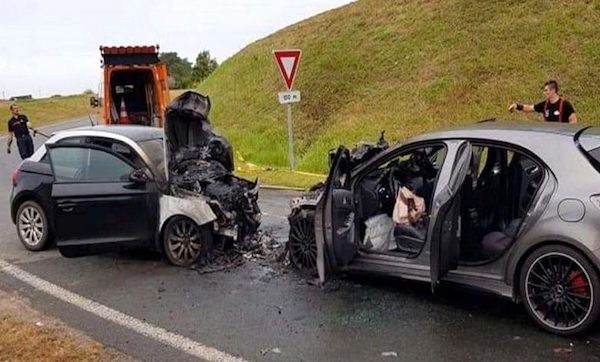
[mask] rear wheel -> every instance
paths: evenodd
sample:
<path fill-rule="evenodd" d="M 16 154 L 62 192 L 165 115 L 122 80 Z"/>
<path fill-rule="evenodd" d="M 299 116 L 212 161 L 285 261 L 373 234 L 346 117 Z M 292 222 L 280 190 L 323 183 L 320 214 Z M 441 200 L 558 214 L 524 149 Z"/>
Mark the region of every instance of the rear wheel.
<path fill-rule="evenodd" d="M 212 246 L 212 234 L 210 230 L 207 226 L 199 226 L 189 218 L 181 216 L 176 216 L 169 221 L 164 230 L 163 237 L 163 246 L 166 257 L 171 264 L 178 266 L 189 266 L 195 263 L 199 258 L 207 253 Z"/>
<path fill-rule="evenodd" d="M 568 336 L 581 334 L 593 326 L 600 314 L 600 279 L 596 270 L 586 258 L 579 252 L 569 247 L 558 245 L 549 245 L 541 248 L 533 252 L 526 260 L 521 270 L 520 281 L 520 290 L 528 313 L 542 328 L 557 334 Z"/>
<path fill-rule="evenodd" d="M 316 272 L 317 254 L 317 248 L 315 234 L 314 223 L 315 211 L 311 209 L 302 209 L 290 216 L 290 228 L 288 245 L 290 261 L 295 268 L 311 272 Z"/>
<path fill-rule="evenodd" d="M 42 207 L 36 201 L 25 201 L 19 208 L 16 215 L 16 224 L 18 236 L 21 242 L 28 250 L 35 251 L 40 251 L 46 248 L 49 243 L 49 227 L 46 215 Z"/>

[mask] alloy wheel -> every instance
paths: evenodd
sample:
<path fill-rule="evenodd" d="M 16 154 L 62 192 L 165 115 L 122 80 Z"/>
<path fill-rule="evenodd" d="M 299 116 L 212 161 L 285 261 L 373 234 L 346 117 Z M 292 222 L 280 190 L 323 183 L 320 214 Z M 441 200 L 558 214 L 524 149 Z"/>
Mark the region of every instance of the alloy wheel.
<path fill-rule="evenodd" d="M 314 212 L 302 211 L 298 218 L 292 222 L 290 226 L 289 243 L 290 260 L 295 267 L 299 269 L 308 270 L 316 269 L 317 259 L 317 249 L 314 226 Z"/>
<path fill-rule="evenodd" d="M 39 211 L 33 206 L 26 206 L 21 212 L 18 217 L 18 228 L 22 241 L 28 246 L 36 248 L 42 241 L 43 243 L 45 227 L 43 218 Z"/>
<path fill-rule="evenodd" d="M 594 304 L 594 295 L 593 284 L 587 271 L 574 257 L 557 251 L 540 255 L 530 266 L 526 275 L 525 288 L 527 303 L 539 321 L 554 330 L 565 331 L 573 330 L 585 322 L 592 311 Z"/>
<path fill-rule="evenodd" d="M 202 235 L 198 226 L 191 220 L 184 218 L 180 218 L 169 229 L 166 241 L 166 246 L 173 259 L 174 264 L 183 266 L 185 265 L 189 265 L 196 261 L 202 251 L 203 245 Z"/>

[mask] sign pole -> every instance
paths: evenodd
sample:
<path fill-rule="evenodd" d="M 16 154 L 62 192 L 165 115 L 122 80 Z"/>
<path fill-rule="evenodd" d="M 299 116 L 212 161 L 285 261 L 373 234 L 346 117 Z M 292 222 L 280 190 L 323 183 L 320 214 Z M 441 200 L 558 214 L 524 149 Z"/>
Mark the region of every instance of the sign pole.
<path fill-rule="evenodd" d="M 273 52 L 274 58 L 288 92 L 279 92 L 278 96 L 280 104 L 287 106 L 288 149 L 288 160 L 290 169 L 293 171 L 295 170 L 293 127 L 292 116 L 292 103 L 300 102 L 300 92 L 296 90 L 292 90 L 301 55 L 301 50 L 297 49 L 285 49 L 283 50 L 274 50 Z"/>
<path fill-rule="evenodd" d="M 293 142 L 293 136 L 292 113 L 292 107 L 291 103 L 287 103 L 287 113 L 288 135 L 288 159 L 290 168 L 293 172 L 295 169 L 294 149 Z"/>

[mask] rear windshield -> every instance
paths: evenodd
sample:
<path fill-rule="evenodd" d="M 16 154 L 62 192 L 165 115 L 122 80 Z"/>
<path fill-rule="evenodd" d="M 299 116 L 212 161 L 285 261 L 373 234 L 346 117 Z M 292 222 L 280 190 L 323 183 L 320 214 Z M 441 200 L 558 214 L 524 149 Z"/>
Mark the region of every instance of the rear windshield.
<path fill-rule="evenodd" d="M 586 157 L 599 173 L 600 171 L 600 127 L 589 127 L 579 132 L 575 137 L 575 142 Z"/>

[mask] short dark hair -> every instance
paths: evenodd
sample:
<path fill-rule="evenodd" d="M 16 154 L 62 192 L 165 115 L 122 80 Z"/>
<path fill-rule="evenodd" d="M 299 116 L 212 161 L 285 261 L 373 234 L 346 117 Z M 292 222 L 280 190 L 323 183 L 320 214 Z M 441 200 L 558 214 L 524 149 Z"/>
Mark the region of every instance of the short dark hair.
<path fill-rule="evenodd" d="M 559 88 L 558 84 L 556 80 L 549 80 L 544 83 L 544 87 L 549 86 L 557 92 L 558 92 Z"/>

